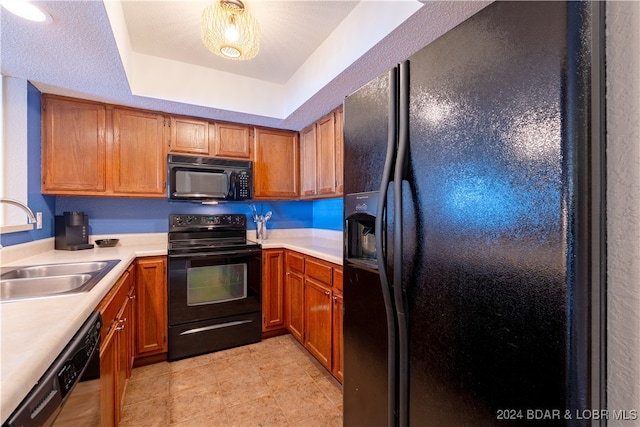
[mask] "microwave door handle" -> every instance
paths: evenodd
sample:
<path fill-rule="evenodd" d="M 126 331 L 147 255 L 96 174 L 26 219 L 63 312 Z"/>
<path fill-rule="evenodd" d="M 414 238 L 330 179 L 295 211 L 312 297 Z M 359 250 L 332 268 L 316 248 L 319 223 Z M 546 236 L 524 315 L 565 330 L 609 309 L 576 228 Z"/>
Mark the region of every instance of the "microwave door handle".
<path fill-rule="evenodd" d="M 227 195 L 226 194 L 218 193 L 213 194 L 203 193 L 181 193 L 175 192 L 171 194 L 175 197 L 206 197 L 219 198 L 223 198 Z"/>

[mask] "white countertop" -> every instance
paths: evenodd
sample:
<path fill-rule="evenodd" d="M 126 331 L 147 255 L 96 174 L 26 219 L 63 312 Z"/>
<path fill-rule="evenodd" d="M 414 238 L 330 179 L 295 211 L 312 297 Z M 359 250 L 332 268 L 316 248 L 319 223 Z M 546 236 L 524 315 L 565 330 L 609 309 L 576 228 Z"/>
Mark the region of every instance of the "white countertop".
<path fill-rule="evenodd" d="M 339 265 L 343 265 L 343 243 L 341 231 L 314 230 L 304 229 L 294 229 L 290 230 L 269 230 L 268 239 L 260 241 L 263 249 L 282 248 L 293 250 L 331 262 Z M 255 237 L 255 232 L 247 238 Z"/>
<path fill-rule="evenodd" d="M 130 263 L 137 257 L 166 255 L 166 233 L 149 234 L 129 234 L 114 236 L 92 236 L 91 240 L 108 237 L 116 237 L 121 239 L 117 247 L 74 251 L 53 250 L 53 238 L 30 243 L 2 248 L 0 254 L 1 267 L 117 259 L 121 260 L 90 292 L 72 295 L 0 303 L 0 387 L 1 399 L 0 412 L 1 424 L 7 419 L 111 288 Z M 271 230 L 267 240 L 261 241 L 263 249 L 284 248 L 294 250 L 342 265 L 342 232 L 302 229 L 289 230 Z M 255 238 L 255 232 L 249 231 L 248 238 Z"/>
<path fill-rule="evenodd" d="M 136 257 L 166 255 L 166 234 L 161 234 L 162 239 L 151 238 L 146 234 L 144 239 L 130 241 L 112 248 L 99 248 L 77 251 L 50 250 L 11 262 L 5 262 L 5 254 L 12 247 L 2 248 L 2 266 L 13 266 L 118 259 L 122 260 L 89 292 L 72 295 L 10 301 L 0 303 L 0 369 L 1 401 L 0 411 L 1 423 L 6 420 L 46 370 L 107 293 L 127 267 Z M 49 239 L 53 248 L 53 239 Z M 6 258 L 11 259 L 10 253 Z"/>

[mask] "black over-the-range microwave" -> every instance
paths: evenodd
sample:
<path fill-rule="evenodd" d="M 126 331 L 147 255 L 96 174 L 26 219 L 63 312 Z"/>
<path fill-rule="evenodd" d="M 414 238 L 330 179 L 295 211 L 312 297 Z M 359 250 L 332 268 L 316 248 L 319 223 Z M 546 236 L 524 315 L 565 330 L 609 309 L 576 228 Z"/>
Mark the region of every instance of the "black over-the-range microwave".
<path fill-rule="evenodd" d="M 176 155 L 168 155 L 168 200 L 183 201 L 235 201 L 250 200 L 252 196 L 252 165 L 251 161 Z"/>

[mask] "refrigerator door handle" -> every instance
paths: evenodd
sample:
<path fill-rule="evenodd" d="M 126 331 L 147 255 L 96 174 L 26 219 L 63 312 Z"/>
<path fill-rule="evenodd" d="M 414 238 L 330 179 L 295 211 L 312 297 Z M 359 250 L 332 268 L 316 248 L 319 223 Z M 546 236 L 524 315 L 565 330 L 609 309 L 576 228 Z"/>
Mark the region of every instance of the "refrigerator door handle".
<path fill-rule="evenodd" d="M 393 292 L 395 308 L 397 318 L 398 338 L 398 427 L 405 427 L 409 426 L 409 360 L 408 323 L 406 315 L 406 307 L 402 284 L 403 270 L 403 242 L 402 238 L 403 228 L 402 181 L 407 175 L 409 151 L 409 61 L 405 61 L 399 65 L 398 136 L 398 147 L 394 177 L 394 229 Z"/>
<path fill-rule="evenodd" d="M 387 270 L 387 252 L 383 241 L 386 225 L 387 194 L 393 170 L 396 153 L 397 105 L 397 67 L 389 71 L 389 120 L 387 150 L 379 194 L 375 225 L 375 238 L 378 269 L 387 319 L 388 351 L 388 390 L 387 394 L 388 402 L 388 419 L 387 426 L 395 427 L 396 423 L 397 382 L 396 369 L 396 321 L 392 296 Z"/>

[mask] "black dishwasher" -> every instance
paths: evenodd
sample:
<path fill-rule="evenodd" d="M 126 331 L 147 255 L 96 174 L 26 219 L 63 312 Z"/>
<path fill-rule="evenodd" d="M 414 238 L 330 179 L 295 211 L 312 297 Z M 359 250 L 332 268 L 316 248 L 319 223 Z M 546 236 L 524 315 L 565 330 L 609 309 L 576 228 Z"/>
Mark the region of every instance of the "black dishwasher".
<path fill-rule="evenodd" d="M 100 335 L 102 320 L 99 312 L 94 312 L 90 316 L 37 383 L 4 424 L 3 427 L 34 426 L 51 426 L 70 396 L 71 392 L 89 365 L 98 362 Z"/>

